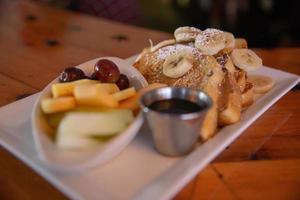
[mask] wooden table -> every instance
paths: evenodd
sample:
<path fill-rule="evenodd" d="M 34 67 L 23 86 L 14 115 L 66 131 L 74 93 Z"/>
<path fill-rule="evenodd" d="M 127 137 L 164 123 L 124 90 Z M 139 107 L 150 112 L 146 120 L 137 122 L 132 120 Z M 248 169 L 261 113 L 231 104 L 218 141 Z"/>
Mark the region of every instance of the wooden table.
<path fill-rule="evenodd" d="M 144 47 L 148 45 L 148 37 L 155 42 L 171 37 L 170 34 L 121 24 L 52 8 L 42 5 L 25 1 L 7 0 L 1 0 L 0 5 L 0 105 L 4 105 L 26 96 L 40 91 L 46 84 L 57 76 L 65 67 L 75 65 L 99 56 L 116 56 L 124 58 L 137 53 Z M 196 177 L 177 195 L 175 199 L 267 199 L 300 199 L 300 108 L 299 104 L 300 94 L 298 86 L 298 90 L 291 91 L 266 112 L 231 145 Z M 23 163 L 1 147 L 0 152 L 0 199 L 65 199 L 66 197 Z M 300 74 L 300 48 L 282 48 L 278 49 L 257 49 L 256 51 L 263 59 L 266 65 L 294 73 Z"/>

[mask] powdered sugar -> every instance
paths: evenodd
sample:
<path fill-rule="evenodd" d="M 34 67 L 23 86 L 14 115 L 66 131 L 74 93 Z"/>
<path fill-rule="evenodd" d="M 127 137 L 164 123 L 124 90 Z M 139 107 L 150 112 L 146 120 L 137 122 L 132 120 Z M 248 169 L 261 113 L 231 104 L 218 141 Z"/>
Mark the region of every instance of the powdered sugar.
<path fill-rule="evenodd" d="M 201 32 L 202 33 L 197 35 L 195 42 L 195 46 L 205 46 L 203 47 L 210 45 L 211 43 L 218 42 L 224 40 L 225 42 L 224 32 L 220 30 L 216 29 L 209 28 L 205 30 Z"/>
<path fill-rule="evenodd" d="M 157 59 L 161 60 L 165 60 L 166 58 L 167 57 L 176 53 L 181 52 L 186 52 L 195 56 L 196 57 L 200 57 L 202 55 L 197 49 L 190 46 L 185 45 L 181 44 L 174 44 L 176 45 L 168 46 L 162 48 L 157 51 Z"/>
<path fill-rule="evenodd" d="M 201 30 L 193 27 L 185 26 L 184 27 L 180 27 L 175 30 L 174 35 L 175 38 L 177 42 L 187 42 L 194 41 L 198 34 L 201 33 Z"/>
<path fill-rule="evenodd" d="M 199 33 L 193 32 L 187 32 L 183 33 L 180 33 L 176 35 L 175 36 L 177 42 L 185 42 L 194 41 L 198 34 Z"/>

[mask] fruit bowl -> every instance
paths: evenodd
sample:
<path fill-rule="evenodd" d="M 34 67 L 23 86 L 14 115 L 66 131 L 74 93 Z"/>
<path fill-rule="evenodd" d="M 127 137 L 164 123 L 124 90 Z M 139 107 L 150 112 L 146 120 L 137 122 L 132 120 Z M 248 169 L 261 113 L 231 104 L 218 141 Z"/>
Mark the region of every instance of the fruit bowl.
<path fill-rule="evenodd" d="M 137 133 L 143 122 L 142 114 L 138 113 L 133 121 L 125 130 L 106 142 L 100 144 L 95 147 L 88 148 L 81 150 L 72 150 L 59 149 L 49 135 L 47 128 L 48 128 L 47 123 L 40 106 L 42 99 L 50 97 L 51 91 L 51 86 L 55 83 L 59 82 L 59 78 L 57 78 L 46 86 L 40 94 L 35 103 L 31 117 L 32 123 L 32 131 L 37 152 L 40 159 L 47 167 L 56 171 L 73 172 L 77 172 L 89 168 L 103 164 L 117 155 L 131 142 Z M 86 62 L 75 67 L 83 70 L 87 74 L 92 74 L 96 62 L 100 59 L 108 59 L 117 64 L 121 73 L 125 74 L 128 78 L 132 86 L 133 86 L 137 89 L 147 86 L 147 82 L 141 74 L 137 70 L 122 59 L 114 57 L 103 57 Z"/>

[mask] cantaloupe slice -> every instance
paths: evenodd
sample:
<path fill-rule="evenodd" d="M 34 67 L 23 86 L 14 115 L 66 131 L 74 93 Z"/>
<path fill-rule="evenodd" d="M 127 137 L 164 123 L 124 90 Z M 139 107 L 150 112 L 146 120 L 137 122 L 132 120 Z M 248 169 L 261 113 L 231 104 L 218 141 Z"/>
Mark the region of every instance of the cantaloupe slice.
<path fill-rule="evenodd" d="M 165 84 L 157 83 L 153 83 L 151 84 L 150 84 L 144 88 L 141 89 L 137 91 L 137 93 L 133 96 L 125 100 L 120 102 L 119 104 L 119 108 L 127 109 L 131 109 L 131 110 L 135 111 L 139 109 L 139 100 L 141 96 L 145 93 L 154 89 L 163 87 L 167 87 L 167 85 Z"/>
<path fill-rule="evenodd" d="M 75 108 L 76 104 L 75 98 L 73 97 L 57 97 L 59 98 L 55 98 L 43 99 L 41 102 L 41 108 L 43 112 L 47 114 L 60 112 L 70 110 L 74 108 Z"/>
<path fill-rule="evenodd" d="M 133 96 L 136 94 L 136 91 L 134 87 L 130 87 L 130 88 L 125 89 L 118 92 L 112 94 L 112 95 L 117 101 L 121 101 Z"/>

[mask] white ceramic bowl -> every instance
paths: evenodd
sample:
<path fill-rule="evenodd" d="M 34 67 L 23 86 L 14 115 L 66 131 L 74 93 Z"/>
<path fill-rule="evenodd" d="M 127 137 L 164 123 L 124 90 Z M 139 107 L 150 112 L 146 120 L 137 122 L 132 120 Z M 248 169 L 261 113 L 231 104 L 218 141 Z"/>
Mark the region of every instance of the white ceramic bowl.
<path fill-rule="evenodd" d="M 77 172 L 85 169 L 103 164 L 117 155 L 130 143 L 138 132 L 143 122 L 143 118 L 140 112 L 135 119 L 127 129 L 109 141 L 103 144 L 99 144 L 99 147 L 95 148 L 89 148 L 82 150 L 66 150 L 58 149 L 52 139 L 46 134 L 46 121 L 42 114 L 40 107 L 41 98 L 42 99 L 50 96 L 51 90 L 51 84 L 58 82 L 58 77 L 46 86 L 40 94 L 35 103 L 32 114 L 32 132 L 33 134 L 37 152 L 39 157 L 47 167 L 57 171 L 72 172 Z M 122 73 L 127 75 L 131 84 L 137 89 L 147 86 L 147 82 L 141 74 L 137 70 L 122 59 L 114 57 L 102 57 L 113 61 L 117 65 Z M 88 75 L 92 74 L 96 62 L 103 58 L 98 58 L 76 66 L 76 67 L 81 69 Z"/>

